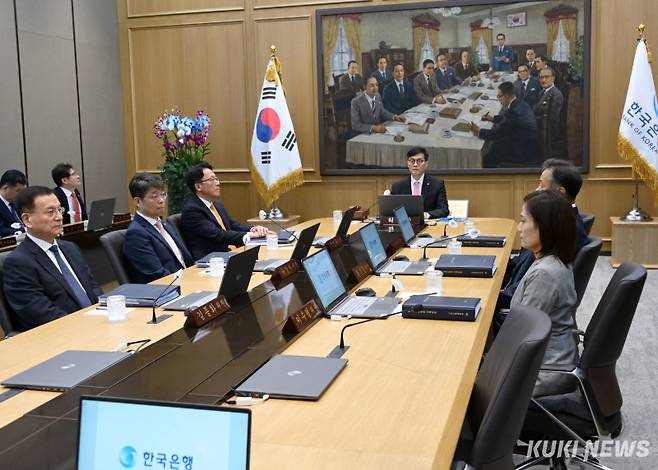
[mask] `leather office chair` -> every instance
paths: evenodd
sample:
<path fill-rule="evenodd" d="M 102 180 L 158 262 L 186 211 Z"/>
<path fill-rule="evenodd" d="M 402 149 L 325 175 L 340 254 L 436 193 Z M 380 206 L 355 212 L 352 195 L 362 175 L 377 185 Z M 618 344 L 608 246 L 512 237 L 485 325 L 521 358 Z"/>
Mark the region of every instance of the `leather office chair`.
<path fill-rule="evenodd" d="M 588 243 L 579 251 L 574 260 L 572 269 L 574 278 L 575 288 L 577 295 L 576 305 L 574 309 L 574 324 L 576 319 L 576 311 L 581 302 L 590 279 L 602 246 L 602 240 L 598 237 L 588 237 Z"/>
<path fill-rule="evenodd" d="M 595 215 L 590 213 L 581 213 L 580 216 L 583 222 L 585 231 L 589 237 L 593 225 L 595 221 Z"/>
<path fill-rule="evenodd" d="M 479 470 L 494 470 L 513 469 L 512 453 L 526 413 L 546 348 L 552 323 L 546 314 L 532 307 L 522 306 L 512 310 L 501 328 L 484 360 L 476 378 L 469 404 L 467 415 L 468 423 L 475 437 L 471 443 L 466 440 L 460 441 L 455 456 L 456 461 L 462 457 L 467 464 Z"/>
<path fill-rule="evenodd" d="M 109 232 L 100 237 L 100 241 L 107 255 L 113 270 L 117 278 L 118 284 L 126 284 L 131 282 L 125 262 L 123 254 L 123 247 L 125 239 L 126 229 Z"/>
<path fill-rule="evenodd" d="M 9 307 L 5 299 L 3 287 L 3 268 L 4 262 L 8 255 L 11 254 L 11 250 L 0 253 L 0 326 L 4 332 L 5 338 L 19 334 L 14 328 L 12 321 Z"/>
<path fill-rule="evenodd" d="M 621 408 L 623 401 L 615 370 L 617 361 L 620 356 L 647 277 L 646 269 L 638 264 L 624 263 L 617 269 L 600 300 L 584 335 L 584 348 L 578 365 L 574 367 L 544 368 L 540 370 L 561 375 L 565 380 L 564 390 L 555 395 L 533 399 L 524 424 L 520 439 L 526 443 L 529 439 L 548 441 L 550 449 L 553 441 L 577 441 L 581 453 L 570 458 L 593 468 L 605 469 L 596 458 L 582 453 L 587 443 L 603 438 L 608 439 L 616 437 L 621 431 L 622 423 Z M 566 468 L 564 456 L 534 457 L 515 468 L 522 469 L 550 462 L 553 468 Z M 528 455 L 526 451 L 519 452 Z"/>
<path fill-rule="evenodd" d="M 181 213 L 177 213 L 172 215 L 167 218 L 167 222 L 173 226 L 177 233 L 180 241 L 184 243 L 184 238 L 182 237 L 182 233 L 180 229 L 180 222 L 182 215 Z"/>

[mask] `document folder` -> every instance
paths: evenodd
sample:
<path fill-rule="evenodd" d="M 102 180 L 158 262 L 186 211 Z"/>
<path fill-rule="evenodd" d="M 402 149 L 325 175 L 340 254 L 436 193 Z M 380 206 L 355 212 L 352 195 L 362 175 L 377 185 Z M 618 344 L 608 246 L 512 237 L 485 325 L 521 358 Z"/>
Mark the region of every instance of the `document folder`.
<path fill-rule="evenodd" d="M 135 307 L 149 307 L 153 306 L 156 299 L 158 299 L 155 306 L 159 306 L 175 299 L 180 296 L 180 286 L 173 285 L 171 286 L 162 285 L 124 284 L 99 297 L 99 301 L 100 305 L 105 306 L 107 302 L 107 297 L 115 295 L 123 295 L 126 299 L 126 306 Z"/>

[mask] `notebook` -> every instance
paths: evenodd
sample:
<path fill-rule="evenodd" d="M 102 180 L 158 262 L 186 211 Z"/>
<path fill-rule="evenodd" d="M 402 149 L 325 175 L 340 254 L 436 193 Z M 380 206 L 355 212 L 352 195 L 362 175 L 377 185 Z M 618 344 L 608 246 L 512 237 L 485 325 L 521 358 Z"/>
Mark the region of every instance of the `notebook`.
<path fill-rule="evenodd" d="M 412 216 L 424 218 L 424 213 L 423 196 L 404 194 L 393 194 L 389 195 L 382 195 L 378 196 L 379 216 L 393 216 L 395 209 L 401 206 L 405 207 L 408 214 Z"/>
<path fill-rule="evenodd" d="M 401 206 L 394 210 L 394 215 L 398 223 L 405 242 L 406 246 L 414 248 L 421 248 L 430 244 L 434 247 L 447 247 L 448 241 L 444 241 L 440 239 L 436 239 L 431 237 L 418 237 L 415 233 L 405 207 Z"/>
<path fill-rule="evenodd" d="M 319 223 L 315 224 L 315 225 L 308 227 L 301 231 L 299 238 L 292 253 L 291 258 L 300 261 L 307 256 L 319 227 Z M 263 260 L 258 260 L 255 265 L 254 270 L 255 272 L 274 271 L 279 266 L 280 266 L 290 260 L 287 259 L 267 259 Z"/>

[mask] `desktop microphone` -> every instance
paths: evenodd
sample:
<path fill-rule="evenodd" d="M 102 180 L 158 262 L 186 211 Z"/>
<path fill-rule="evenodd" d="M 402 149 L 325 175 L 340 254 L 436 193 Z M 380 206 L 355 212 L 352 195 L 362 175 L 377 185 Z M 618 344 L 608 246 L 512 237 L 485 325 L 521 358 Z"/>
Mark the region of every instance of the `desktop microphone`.
<path fill-rule="evenodd" d="M 281 225 L 274 219 L 268 214 L 267 213 L 265 220 L 271 221 L 272 222 L 283 231 L 289 234 L 297 241 L 299 241 L 298 237 L 292 232 L 285 228 Z"/>
<path fill-rule="evenodd" d="M 462 233 L 464 234 L 461 234 L 449 237 L 443 237 L 430 243 L 425 246 L 423 251 L 423 255 L 420 261 L 426 261 L 427 259 L 426 255 L 426 251 L 428 247 L 432 247 L 432 245 L 436 245 L 436 244 L 445 242 L 445 241 L 461 237 L 467 235 L 467 233 Z"/>
<path fill-rule="evenodd" d="M 158 300 L 166 293 L 167 293 L 169 289 L 176 281 L 180 281 L 182 277 L 182 268 L 175 273 L 174 277 L 167 287 L 162 291 L 154 301 L 152 307 L 152 317 L 151 321 L 147 322 L 147 324 L 158 324 L 158 317 L 160 320 L 164 320 L 172 316 L 171 314 L 163 314 L 159 316 L 156 316 L 155 309 L 157 305 Z"/>
<path fill-rule="evenodd" d="M 349 324 L 344 326 L 341 331 L 340 338 L 340 342 L 338 346 L 327 356 L 330 357 L 341 357 L 344 353 L 350 346 L 345 346 L 344 339 L 344 333 L 347 328 L 362 324 L 368 322 L 376 320 L 382 320 L 392 316 L 398 315 L 402 312 L 396 312 L 390 314 L 384 315 L 380 317 L 372 318 Z"/>

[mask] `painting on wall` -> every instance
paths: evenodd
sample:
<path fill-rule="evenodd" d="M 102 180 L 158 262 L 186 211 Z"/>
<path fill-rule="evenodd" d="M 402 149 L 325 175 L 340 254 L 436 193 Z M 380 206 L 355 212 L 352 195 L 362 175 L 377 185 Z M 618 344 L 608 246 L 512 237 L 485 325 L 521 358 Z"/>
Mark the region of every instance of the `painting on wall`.
<path fill-rule="evenodd" d="M 448 0 L 443 2 L 318 10 L 316 14 L 317 34 L 319 121 L 321 144 L 321 172 L 326 175 L 367 174 L 403 174 L 407 172 L 407 152 L 416 145 L 426 148 L 429 154 L 429 169 L 435 173 L 534 173 L 549 157 L 566 159 L 588 171 L 588 121 L 591 0 L 506 1 L 502 0 Z"/>

